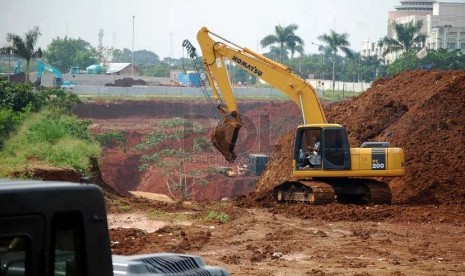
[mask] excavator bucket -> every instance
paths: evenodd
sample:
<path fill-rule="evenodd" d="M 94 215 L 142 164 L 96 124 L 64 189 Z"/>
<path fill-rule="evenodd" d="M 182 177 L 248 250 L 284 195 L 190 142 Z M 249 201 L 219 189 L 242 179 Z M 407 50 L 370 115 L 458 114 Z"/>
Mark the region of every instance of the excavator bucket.
<path fill-rule="evenodd" d="M 214 128 L 211 134 L 211 140 L 215 148 L 218 149 L 225 158 L 229 163 L 233 163 L 237 156 L 234 152 L 234 150 L 238 136 L 239 130 L 243 124 L 234 119 L 229 119 L 225 118 L 222 124 Z"/>

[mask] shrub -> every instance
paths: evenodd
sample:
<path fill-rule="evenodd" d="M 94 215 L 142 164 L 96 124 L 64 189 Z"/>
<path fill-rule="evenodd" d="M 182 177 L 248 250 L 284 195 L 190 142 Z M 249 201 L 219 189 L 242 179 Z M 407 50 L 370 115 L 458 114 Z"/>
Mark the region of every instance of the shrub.
<path fill-rule="evenodd" d="M 37 121 L 33 123 L 26 134 L 29 141 L 33 143 L 46 142 L 51 143 L 55 143 L 59 140 L 65 137 L 70 137 L 81 140 L 88 141 L 93 140 L 88 131 L 88 127 L 91 123 L 90 121 L 80 120 L 75 116 L 56 116 L 50 113 L 46 113 Z"/>
<path fill-rule="evenodd" d="M 203 138 L 198 138 L 194 139 L 193 144 L 193 151 L 195 152 L 208 151 L 212 151 L 211 144 L 208 140 L 202 137 Z"/>
<path fill-rule="evenodd" d="M 13 129 L 15 128 L 19 121 L 19 114 L 14 112 L 12 109 L 6 108 L 0 108 L 0 149 L 4 148 L 3 147 L 4 140 Z"/>
<path fill-rule="evenodd" d="M 172 128 L 181 126 L 188 127 L 192 127 L 193 125 L 193 123 L 185 119 L 178 117 L 176 117 L 171 119 L 163 121 L 159 124 L 159 125 L 164 128 Z"/>
<path fill-rule="evenodd" d="M 119 146 L 123 146 L 127 141 L 125 134 L 123 131 L 115 132 L 117 131 L 113 131 L 111 132 L 107 132 L 96 135 L 96 139 L 100 142 L 101 145 L 108 147 Z"/>
<path fill-rule="evenodd" d="M 221 212 L 223 213 L 219 213 L 215 211 L 210 211 L 207 217 L 207 219 L 217 221 L 221 223 L 225 223 L 229 221 L 230 219 L 228 214 Z"/>
<path fill-rule="evenodd" d="M 45 104 L 41 97 L 34 93 L 31 85 L 22 83 L 18 84 L 12 83 L 4 80 L 0 80 L 0 108 L 7 108 L 11 109 L 15 112 L 20 112 L 29 105 L 32 106 L 34 111 L 36 111 Z"/>

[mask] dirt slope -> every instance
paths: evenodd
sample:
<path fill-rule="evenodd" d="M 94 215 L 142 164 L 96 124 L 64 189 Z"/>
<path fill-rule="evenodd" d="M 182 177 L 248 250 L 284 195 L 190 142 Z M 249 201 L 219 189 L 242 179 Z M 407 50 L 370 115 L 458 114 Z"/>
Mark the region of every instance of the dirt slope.
<path fill-rule="evenodd" d="M 461 161 L 465 151 L 465 114 L 462 110 L 465 106 L 465 71 L 422 71 L 416 70 L 396 75 L 391 78 L 379 80 L 373 84 L 372 88 L 353 100 L 331 105 L 325 108 L 328 121 L 342 124 L 347 127 L 352 147 L 358 146 L 364 141 L 388 141 L 394 146 L 402 147 L 405 151 L 407 171 L 403 177 L 389 180 L 394 196 L 394 201 L 408 203 L 444 203 L 448 202 L 463 203 L 465 196 L 465 171 Z M 266 191 L 291 175 L 291 152 L 293 136 L 291 133 L 281 138 L 279 150 L 274 153 L 272 161 L 257 185 L 257 192 Z"/>

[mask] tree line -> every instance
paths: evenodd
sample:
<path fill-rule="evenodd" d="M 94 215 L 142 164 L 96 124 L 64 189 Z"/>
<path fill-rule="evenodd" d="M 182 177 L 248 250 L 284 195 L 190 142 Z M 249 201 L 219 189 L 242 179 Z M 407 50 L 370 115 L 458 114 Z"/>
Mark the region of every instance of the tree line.
<path fill-rule="evenodd" d="M 333 90 L 335 81 L 359 82 L 363 81 L 368 82 L 397 73 L 414 68 L 452 70 L 465 68 L 465 55 L 458 50 L 429 50 L 427 58 L 419 59 L 415 53 L 420 50 L 418 46 L 424 44 L 427 35 L 420 33 L 421 23 L 415 24 L 394 24 L 393 28 L 396 34 L 395 38 L 386 37 L 378 41 L 378 46 L 384 46 L 385 50 L 381 56 L 363 56 L 350 48 L 349 33 L 338 33 L 333 30 L 318 36 L 319 43 L 311 43 L 318 46 L 318 53 L 304 54 L 305 41 L 296 34 L 300 26 L 294 24 L 286 26 L 276 25 L 273 33 L 266 36 L 260 41 L 265 56 L 288 66 L 305 78 L 331 79 Z M 96 63 L 123 62 L 129 63 L 133 60 L 143 76 L 168 77 L 171 70 L 193 70 L 191 62 L 188 58 L 167 58 L 161 59 L 156 53 L 146 50 L 132 51 L 126 48 L 122 50 L 102 47 L 94 47 L 89 43 L 79 38 L 75 39 L 67 37 L 53 39 L 46 49 L 36 48 L 37 40 L 41 34 L 38 27 L 34 27 L 22 37 L 8 32 L 6 39 L 8 44 L 0 49 L 0 54 L 12 54 L 25 60 L 27 80 L 29 80 L 29 74 L 32 61 L 36 58 L 42 58 L 49 64 L 64 72 L 68 72 L 71 67 L 79 67 L 82 71 L 88 66 Z M 255 78 L 236 66 L 230 66 L 230 74 L 233 82 L 250 83 L 256 82 Z M 385 64 L 383 56 L 396 51 L 402 51 L 403 55 L 391 64 Z"/>

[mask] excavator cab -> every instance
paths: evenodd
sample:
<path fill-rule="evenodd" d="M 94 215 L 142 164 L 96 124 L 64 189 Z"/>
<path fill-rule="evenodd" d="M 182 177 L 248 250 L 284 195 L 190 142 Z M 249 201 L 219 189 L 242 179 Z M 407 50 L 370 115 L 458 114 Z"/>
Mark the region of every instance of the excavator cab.
<path fill-rule="evenodd" d="M 294 160 L 296 160 L 296 169 L 299 170 L 313 169 L 334 170 L 350 170 L 351 167 L 350 148 L 346 131 L 343 127 L 334 125 L 336 126 L 319 126 L 299 127 L 296 136 L 294 152 Z"/>

